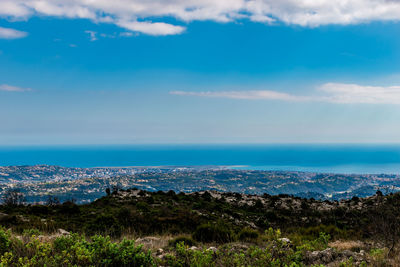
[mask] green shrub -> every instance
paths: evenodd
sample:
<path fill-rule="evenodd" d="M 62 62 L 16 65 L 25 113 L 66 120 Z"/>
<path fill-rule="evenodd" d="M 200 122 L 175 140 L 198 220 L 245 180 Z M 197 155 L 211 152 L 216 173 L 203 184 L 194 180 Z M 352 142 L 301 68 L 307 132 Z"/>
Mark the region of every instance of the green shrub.
<path fill-rule="evenodd" d="M 279 240 L 280 237 L 281 239 L 281 233 L 280 229 L 277 229 L 275 230 L 271 227 L 265 231 L 265 234 L 268 241 L 275 241 Z"/>
<path fill-rule="evenodd" d="M 252 241 L 258 239 L 259 235 L 259 232 L 253 229 L 249 228 L 245 228 L 241 230 L 238 235 L 239 240 L 244 241 Z"/>
<path fill-rule="evenodd" d="M 306 239 L 311 240 L 319 237 L 319 235 L 321 232 L 329 234 L 332 238 L 337 239 L 348 239 L 349 237 L 353 237 L 353 239 L 356 235 L 357 234 L 353 231 L 349 231 L 342 229 L 341 229 L 334 225 L 328 225 L 320 224 L 320 225 L 309 227 L 304 228 L 302 227 L 297 227 L 288 229 L 289 232 L 293 232 L 293 239 L 297 239 L 302 240 Z"/>
<path fill-rule="evenodd" d="M 212 195 L 207 191 L 206 191 L 202 194 L 202 198 L 206 201 L 210 202 L 212 199 Z"/>
<path fill-rule="evenodd" d="M 349 259 L 341 263 L 340 262 L 340 267 L 350 267 L 357 266 L 354 264 L 354 260 L 351 256 Z"/>
<path fill-rule="evenodd" d="M 185 245 L 190 246 L 194 246 L 198 243 L 190 237 L 186 236 L 179 236 L 169 241 L 169 245 L 173 247 L 176 247 L 177 244 L 183 242 Z"/>
<path fill-rule="evenodd" d="M 71 234 L 73 235 L 65 236 L 61 236 L 56 238 L 53 242 L 53 246 L 56 252 L 60 252 L 69 250 L 75 244 L 83 244 L 81 243 L 85 242 L 85 238 L 83 236 L 76 234 Z"/>
<path fill-rule="evenodd" d="M 147 212 L 151 209 L 150 208 L 149 204 L 143 201 L 139 201 L 138 203 L 137 201 L 136 208 L 142 211 Z"/>
<path fill-rule="evenodd" d="M 370 254 L 371 263 L 373 263 L 373 266 L 389 266 L 388 261 L 386 257 L 388 254 L 388 249 L 381 249 L 375 248 L 377 249 L 371 249 L 369 254 Z"/>
<path fill-rule="evenodd" d="M 0 255 L 4 254 L 5 252 L 9 251 L 10 247 L 11 247 L 10 232 L 5 230 L 4 229 L 0 227 Z"/>
<path fill-rule="evenodd" d="M 42 232 L 40 230 L 36 229 L 24 229 L 23 234 L 23 236 L 30 237 L 35 236 L 42 235 Z"/>
<path fill-rule="evenodd" d="M 36 239 L 32 239 L 26 246 L 28 250 L 27 254 L 32 256 L 20 258 L 17 261 L 29 266 L 108 266 L 154 266 L 155 262 L 149 251 L 144 251 L 141 245 L 136 246 L 133 240 L 123 240 L 120 242 L 112 242 L 110 237 L 97 236 L 93 236 L 90 241 L 86 240 L 83 236 L 76 234 L 71 234 L 73 235 L 58 237 L 52 243 L 40 242 Z M 6 260 L 10 261 L 8 256 Z"/>
<path fill-rule="evenodd" d="M 229 226 L 219 223 L 215 224 L 211 224 L 209 223 L 207 224 L 199 225 L 193 235 L 193 238 L 198 241 L 207 243 L 208 242 L 226 243 L 234 240 L 232 231 L 227 227 Z"/>
<path fill-rule="evenodd" d="M 183 266 L 204 267 L 215 266 L 213 259 L 213 251 L 209 250 L 192 250 L 187 247 L 182 241 L 176 245 L 176 256 L 170 255 L 166 260 L 166 265 L 170 266 L 183 267 Z"/>
<path fill-rule="evenodd" d="M 322 232 L 318 235 L 320 236 L 314 240 L 311 241 L 305 240 L 302 245 L 298 247 L 299 250 L 303 250 L 303 251 L 307 250 L 310 251 L 319 250 L 323 250 L 327 248 L 328 247 L 328 243 L 330 239 L 330 235 Z"/>
<path fill-rule="evenodd" d="M 73 201 L 66 201 L 60 206 L 60 210 L 62 213 L 63 214 L 72 215 L 81 213 L 80 212 L 80 206 L 76 205 Z"/>
<path fill-rule="evenodd" d="M 119 243 L 114 243 L 110 241 L 110 237 L 94 236 L 88 246 L 89 250 L 93 255 L 93 261 L 103 266 L 152 266 L 154 263 L 150 251 L 146 252 L 142 250 L 142 245 L 136 246 L 133 240 L 127 240 L 125 239 Z"/>
<path fill-rule="evenodd" d="M 109 215 L 109 214 L 106 215 L 102 214 L 104 215 L 99 215 L 91 222 L 86 225 L 85 229 L 85 233 L 89 235 L 100 234 L 105 234 L 113 236 L 113 237 L 117 237 L 121 236 L 122 231 L 122 227 L 121 225 L 113 215 Z"/>

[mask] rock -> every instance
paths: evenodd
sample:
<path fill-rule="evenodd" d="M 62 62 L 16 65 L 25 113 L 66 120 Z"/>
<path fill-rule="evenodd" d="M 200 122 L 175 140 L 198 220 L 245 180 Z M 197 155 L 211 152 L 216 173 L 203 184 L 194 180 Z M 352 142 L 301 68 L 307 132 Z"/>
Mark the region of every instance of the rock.
<path fill-rule="evenodd" d="M 215 247 L 210 247 L 206 250 L 209 251 L 213 251 L 211 252 L 215 253 L 219 250 Z"/>
<path fill-rule="evenodd" d="M 164 253 L 164 250 L 161 248 L 159 248 L 156 253 L 156 255 L 160 255 Z"/>
<path fill-rule="evenodd" d="M 279 240 L 284 243 L 289 244 L 291 243 L 290 239 L 286 238 L 280 238 L 277 240 Z"/>
<path fill-rule="evenodd" d="M 27 218 L 21 215 L 17 215 L 18 219 L 22 221 L 23 222 L 29 222 L 31 221 Z"/>
<path fill-rule="evenodd" d="M 307 252 L 306 257 L 307 261 L 311 263 L 312 263 L 316 262 L 320 260 L 320 252 L 318 251 L 314 251 L 310 252 Z"/>
<path fill-rule="evenodd" d="M 332 262 L 336 257 L 335 252 L 332 248 L 328 248 L 322 251 L 317 251 L 307 252 L 306 257 L 306 259 L 308 263 L 317 264 L 326 264 Z"/>
<path fill-rule="evenodd" d="M 329 263 L 333 261 L 335 256 L 334 254 L 335 254 L 332 248 L 328 248 L 323 251 L 322 250 L 321 257 L 321 261 L 324 263 Z"/>
<path fill-rule="evenodd" d="M 138 244 L 139 244 L 143 245 L 145 249 L 152 249 L 150 250 L 155 251 L 159 248 L 161 248 L 167 246 L 168 242 L 168 239 L 164 238 L 156 237 L 152 236 L 149 236 L 145 237 L 139 238 L 134 241 Z"/>
<path fill-rule="evenodd" d="M 153 237 L 149 236 L 150 237 L 145 237 L 136 239 L 136 241 L 134 242 L 144 245 L 151 245 L 155 243 L 155 242 L 159 242 L 160 240 L 161 239 L 157 237 Z"/>
<path fill-rule="evenodd" d="M 57 233 L 60 235 L 65 235 L 63 236 L 70 235 L 70 232 L 69 232 L 65 230 L 60 228 L 60 229 L 57 230 Z"/>
<path fill-rule="evenodd" d="M 254 224 L 256 223 L 250 222 L 246 222 L 251 228 L 255 229 L 258 227 Z"/>
<path fill-rule="evenodd" d="M 198 250 L 198 247 L 194 246 L 190 247 L 190 250 Z"/>
<path fill-rule="evenodd" d="M 352 257 L 357 267 L 365 258 L 365 252 L 356 253 L 349 250 L 344 250 L 339 252 L 332 248 L 327 248 L 326 250 L 320 251 L 307 252 L 305 256 L 305 260 L 308 265 L 316 265 L 321 264 L 331 266 L 338 266 L 342 262 L 349 260 Z"/>
<path fill-rule="evenodd" d="M 352 251 L 348 250 L 343 250 L 341 253 L 342 255 L 349 258 L 353 256 L 354 253 Z"/>
<path fill-rule="evenodd" d="M 172 254 L 168 253 L 164 254 L 162 254 L 157 256 L 157 258 L 161 259 L 161 260 L 168 256 L 171 256 L 169 257 L 174 256 Z M 161 265 L 158 267 L 163 267 Z"/>
<path fill-rule="evenodd" d="M 249 247 L 248 245 L 239 243 L 235 243 L 231 245 L 231 251 L 233 252 L 246 251 Z"/>

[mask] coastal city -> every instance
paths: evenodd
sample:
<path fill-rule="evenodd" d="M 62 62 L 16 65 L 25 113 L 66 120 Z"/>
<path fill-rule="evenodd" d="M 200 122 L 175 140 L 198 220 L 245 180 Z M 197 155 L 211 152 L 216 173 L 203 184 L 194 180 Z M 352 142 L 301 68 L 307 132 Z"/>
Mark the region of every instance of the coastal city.
<path fill-rule="evenodd" d="M 355 196 L 364 197 L 373 195 L 378 189 L 387 194 L 400 190 L 400 175 L 374 174 L 361 175 L 357 174 L 341 174 L 289 171 L 269 171 L 232 169 L 226 166 L 173 167 L 175 166 L 127 167 L 79 168 L 72 168 L 42 165 L 36 166 L 16 166 L 0 167 L 0 174 L 1 194 L 11 189 L 17 189 L 24 193 L 27 203 L 43 203 L 49 196 L 56 197 L 62 201 L 73 200 L 79 203 L 87 203 L 106 195 L 106 188 L 113 190 L 135 188 L 151 191 L 160 191 L 191 192 L 209 190 L 224 192 L 234 192 L 250 194 L 269 194 L 273 195 L 286 194 L 309 198 L 333 200 L 351 198 Z"/>

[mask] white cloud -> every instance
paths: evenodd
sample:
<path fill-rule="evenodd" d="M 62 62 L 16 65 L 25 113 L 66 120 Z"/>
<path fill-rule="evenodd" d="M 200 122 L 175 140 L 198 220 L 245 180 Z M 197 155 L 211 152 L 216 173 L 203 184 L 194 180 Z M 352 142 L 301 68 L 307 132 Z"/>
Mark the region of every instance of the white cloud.
<path fill-rule="evenodd" d="M 1 84 L 3 85 L 0 85 L 0 91 L 15 92 L 20 92 L 31 91 L 33 90 L 29 88 L 25 88 L 14 86 L 9 85 L 5 84 Z"/>
<path fill-rule="evenodd" d="M 119 36 L 124 37 L 131 37 L 135 35 L 131 32 L 121 32 L 119 35 Z"/>
<path fill-rule="evenodd" d="M 85 33 L 87 33 L 90 40 L 91 41 L 93 42 L 98 40 L 101 38 L 111 38 L 113 39 L 119 37 L 132 37 L 136 35 L 137 35 L 137 33 L 129 32 L 122 32 L 118 33 L 116 32 L 109 34 L 103 33 L 99 33 L 95 31 L 86 30 Z M 153 29 L 152 33 L 149 28 L 149 31 L 145 33 L 148 33 L 146 34 L 161 35 L 166 35 L 166 33 L 157 33 L 156 29 Z M 152 24 L 152 27 L 157 25 Z"/>
<path fill-rule="evenodd" d="M 15 29 L 0 27 L 0 39 L 15 39 L 22 38 L 27 36 L 27 33 L 22 31 L 15 30 Z"/>
<path fill-rule="evenodd" d="M 254 90 L 252 91 L 224 91 L 218 92 L 214 91 L 200 92 L 173 91 L 169 93 L 174 95 L 193 96 L 208 97 L 219 98 L 243 99 L 254 100 L 274 100 L 297 101 L 305 101 L 309 100 L 308 97 L 298 96 L 280 92 L 267 90 Z"/>
<path fill-rule="evenodd" d="M 90 19 L 96 22 L 112 23 L 126 29 L 145 34 L 162 35 L 180 34 L 184 31 L 185 27 L 161 21 L 166 17 L 171 17 L 183 22 L 206 20 L 221 22 L 228 22 L 246 19 L 256 22 L 272 24 L 280 22 L 290 25 L 296 25 L 314 27 L 331 24 L 340 24 L 344 25 L 370 22 L 375 21 L 400 21 L 400 1 L 394 0 L 253 0 L 112 0 L 0 0 L 0 16 L 12 19 L 27 19 L 35 15 L 46 16 Z"/>
<path fill-rule="evenodd" d="M 86 30 L 85 33 L 89 34 L 90 41 L 93 41 L 91 42 L 98 40 L 97 36 L 97 32 L 93 31 Z"/>
<path fill-rule="evenodd" d="M 379 104 L 400 104 L 400 86 L 389 86 L 385 87 L 381 86 L 365 86 L 354 84 L 328 83 L 321 86 L 319 90 L 330 95 L 326 97 L 326 101 L 337 103 L 356 103 Z"/>
<path fill-rule="evenodd" d="M 161 22 L 151 23 L 147 22 L 129 21 L 121 21 L 116 24 L 126 29 L 151 35 L 173 35 L 182 33 L 185 29 L 185 27 L 173 25 Z"/>
<path fill-rule="evenodd" d="M 400 104 L 400 86 L 390 86 L 386 87 L 380 86 L 365 86 L 354 84 L 332 83 L 327 83 L 317 88 L 319 94 L 307 95 L 297 95 L 268 90 L 246 91 L 214 91 L 198 92 L 176 91 L 172 91 L 169 93 L 175 95 L 204 97 L 225 98 L 236 99 L 259 100 L 277 100 L 295 102 L 322 102 L 346 104 Z"/>

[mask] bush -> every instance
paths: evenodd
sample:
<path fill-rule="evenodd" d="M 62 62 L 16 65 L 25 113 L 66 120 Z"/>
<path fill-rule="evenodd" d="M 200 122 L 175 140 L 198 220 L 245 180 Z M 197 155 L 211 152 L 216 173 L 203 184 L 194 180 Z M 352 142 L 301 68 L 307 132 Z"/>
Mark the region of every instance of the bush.
<path fill-rule="evenodd" d="M 24 229 L 23 234 L 23 236 L 29 237 L 41 235 L 43 233 L 40 230 L 36 229 Z"/>
<path fill-rule="evenodd" d="M 64 214 L 72 215 L 75 214 L 79 214 L 80 212 L 80 207 L 76 204 L 72 201 L 74 200 L 69 200 L 65 202 L 60 206 L 60 212 Z"/>
<path fill-rule="evenodd" d="M 22 205 L 25 203 L 26 199 L 24 193 L 19 189 L 9 189 L 5 190 L 1 197 L 2 201 L 5 205 L 11 206 L 15 206 Z"/>
<path fill-rule="evenodd" d="M 69 236 L 61 236 L 56 238 L 53 243 L 53 246 L 56 252 L 60 252 L 69 250 L 74 244 L 78 244 L 83 242 L 85 240 L 84 237 L 77 234 L 73 234 Z"/>
<path fill-rule="evenodd" d="M 4 254 L 6 252 L 10 249 L 11 244 L 10 237 L 10 232 L 6 231 L 2 228 L 0 228 L 0 255 Z"/>
<path fill-rule="evenodd" d="M 100 215 L 95 218 L 95 220 L 85 226 L 85 231 L 87 234 L 92 235 L 101 233 L 105 233 L 114 237 L 118 237 L 121 236 L 122 231 L 122 227 L 121 226 L 116 219 L 116 218 L 111 215 L 106 214 L 108 215 Z"/>
<path fill-rule="evenodd" d="M 212 199 L 212 195 L 207 191 L 206 191 L 202 194 L 202 198 L 206 201 L 210 202 Z"/>
<path fill-rule="evenodd" d="M 320 236 L 314 240 L 310 241 L 305 240 L 301 246 L 299 246 L 299 250 L 307 250 L 309 251 L 322 250 L 326 249 L 328 247 L 328 243 L 330 239 L 330 235 L 322 232 L 318 235 Z"/>
<path fill-rule="evenodd" d="M 173 247 L 176 247 L 177 244 L 183 242 L 185 245 L 190 246 L 194 246 L 198 243 L 190 237 L 186 236 L 179 236 L 169 241 L 169 245 Z"/>
<path fill-rule="evenodd" d="M 250 241 L 258 239 L 259 235 L 258 231 L 255 230 L 250 228 L 245 228 L 241 230 L 238 235 L 239 240 L 244 241 Z"/>
<path fill-rule="evenodd" d="M 213 263 L 213 252 L 210 250 L 192 250 L 187 247 L 183 242 L 176 244 L 176 256 L 168 256 L 166 260 L 166 266 L 191 266 L 202 267 L 215 266 Z"/>
<path fill-rule="evenodd" d="M 82 235 L 73 234 L 70 236 L 64 236 L 56 238 L 53 242 L 40 242 L 37 238 L 33 237 L 26 243 L 14 251 L 10 251 L 4 254 L 1 258 L 0 266 L 134 266 L 154 266 L 155 262 L 149 251 L 144 251 L 140 245 L 136 246 L 133 240 L 124 240 L 120 242 L 112 242 L 109 237 L 97 236 L 93 236 L 89 242 Z"/>
<path fill-rule="evenodd" d="M 166 193 L 167 195 L 168 196 L 172 197 L 176 195 L 175 191 L 171 190 L 170 190 Z"/>
<path fill-rule="evenodd" d="M 234 240 L 232 232 L 226 225 L 220 223 L 216 224 L 212 224 L 208 223 L 209 224 L 204 224 L 199 226 L 194 233 L 193 236 L 194 239 L 201 242 L 210 242 L 225 243 L 230 242 Z"/>
<path fill-rule="evenodd" d="M 271 226 L 269 229 L 265 230 L 265 234 L 267 242 L 268 241 L 276 241 L 280 239 L 281 237 L 281 233 L 280 229 L 278 229 L 274 230 Z"/>
<path fill-rule="evenodd" d="M 371 249 L 369 255 L 370 253 L 370 258 L 373 264 L 373 266 L 389 266 L 388 262 L 385 256 L 388 254 L 388 249 Z"/>

